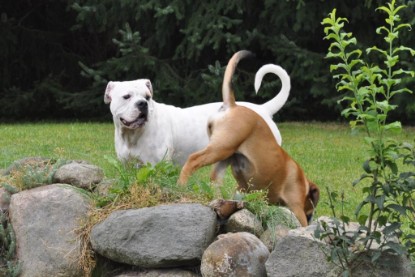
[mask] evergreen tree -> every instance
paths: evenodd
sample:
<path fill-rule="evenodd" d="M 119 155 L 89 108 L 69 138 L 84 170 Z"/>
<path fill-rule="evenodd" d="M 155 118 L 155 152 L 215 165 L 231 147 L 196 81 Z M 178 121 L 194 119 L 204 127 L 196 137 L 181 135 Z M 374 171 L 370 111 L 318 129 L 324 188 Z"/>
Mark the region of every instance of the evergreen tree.
<path fill-rule="evenodd" d="M 267 77 L 258 95 L 254 94 L 253 77 L 259 66 L 265 63 L 275 63 L 285 67 L 292 80 L 292 91 L 286 107 L 278 113 L 279 119 L 302 120 L 335 120 L 338 116 L 337 100 L 342 97 L 335 93 L 324 55 L 328 45 L 323 39 L 321 20 L 335 7 L 350 19 L 352 31 L 358 36 L 366 39 L 359 42 L 366 45 L 376 45 L 378 41 L 373 26 L 381 19 L 373 13 L 373 8 L 379 6 L 381 0 L 320 1 L 308 0 L 234 0 L 211 2 L 196 2 L 188 0 L 154 0 L 144 1 L 80 0 L 62 1 L 42 0 L 34 2 L 8 0 L 1 3 L 0 42 L 1 83 L 0 118 L 17 118 L 27 116 L 31 118 L 93 118 L 97 117 L 110 118 L 108 109 L 102 101 L 106 83 L 110 80 L 128 80 L 142 78 L 151 78 L 155 91 L 155 97 L 158 101 L 181 106 L 187 106 L 221 100 L 220 91 L 224 68 L 232 54 L 241 49 L 249 49 L 257 55 L 257 60 L 241 64 L 237 82 L 237 99 L 261 103 L 271 98 L 279 89 L 279 82 L 273 75 Z M 403 121 L 415 119 L 415 104 L 412 96 L 403 96 L 401 105 L 404 109 L 396 113 Z M 414 0 L 400 0 L 410 6 L 405 16 L 414 21 Z M 406 45 L 414 45 L 415 37 L 403 33 Z"/>

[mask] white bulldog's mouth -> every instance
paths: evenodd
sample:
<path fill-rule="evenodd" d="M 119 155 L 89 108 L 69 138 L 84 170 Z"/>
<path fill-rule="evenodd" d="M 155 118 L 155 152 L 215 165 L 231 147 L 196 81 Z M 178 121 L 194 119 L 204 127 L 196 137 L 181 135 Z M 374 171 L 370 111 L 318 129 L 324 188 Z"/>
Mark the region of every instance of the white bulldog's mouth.
<path fill-rule="evenodd" d="M 147 113 L 140 113 L 140 114 L 136 119 L 132 121 L 128 121 L 123 118 L 120 118 L 121 123 L 126 127 L 131 129 L 135 129 L 144 126 L 144 125 L 147 121 Z"/>

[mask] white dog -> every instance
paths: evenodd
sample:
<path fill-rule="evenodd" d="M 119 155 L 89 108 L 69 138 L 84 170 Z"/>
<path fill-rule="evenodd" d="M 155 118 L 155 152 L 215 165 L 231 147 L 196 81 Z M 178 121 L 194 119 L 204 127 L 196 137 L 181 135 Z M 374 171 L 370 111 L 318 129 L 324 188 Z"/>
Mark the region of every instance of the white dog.
<path fill-rule="evenodd" d="M 171 160 L 177 164 L 183 165 L 190 154 L 206 147 L 209 141 L 207 130 L 207 123 L 210 116 L 215 114 L 221 107 L 221 102 L 190 107 L 185 109 L 159 103 L 153 100 L 153 89 L 149 79 L 139 79 L 138 80 L 117 82 L 112 80 L 107 85 L 104 98 L 105 103 L 109 103 L 115 127 L 115 147 L 118 158 L 123 162 L 134 159 L 147 163 L 154 164 L 164 159 Z M 264 118 L 272 130 L 277 142 L 281 145 L 281 136 L 278 129 L 272 120 L 272 116 L 284 105 L 289 95 L 290 87 L 290 79 L 286 71 L 277 65 L 269 64 L 260 68 L 255 77 L 255 90 L 258 91 L 264 75 L 268 73 L 274 73 L 280 77 L 282 84 L 281 91 L 271 100 L 261 105 L 245 102 L 238 102 L 238 104 L 252 109 Z"/>

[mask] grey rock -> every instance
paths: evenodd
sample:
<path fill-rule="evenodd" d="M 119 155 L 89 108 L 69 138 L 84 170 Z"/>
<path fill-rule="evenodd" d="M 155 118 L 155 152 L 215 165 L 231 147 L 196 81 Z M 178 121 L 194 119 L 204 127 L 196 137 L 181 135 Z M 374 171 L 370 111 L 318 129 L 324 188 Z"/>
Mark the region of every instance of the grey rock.
<path fill-rule="evenodd" d="M 149 268 L 157 268 L 177 266 L 193 266 L 200 262 L 203 252 L 214 239 L 217 222 L 215 213 L 210 208 L 200 204 L 173 204 L 133 210 L 115 211 L 106 219 L 93 227 L 91 234 L 91 243 L 94 250 L 100 254 L 114 261 Z"/>
<path fill-rule="evenodd" d="M 248 232 L 253 234 L 259 237 L 264 231 L 261 221 L 256 217 L 253 213 L 246 209 L 242 209 L 234 213 L 229 217 L 228 221 L 225 226 L 226 232 Z"/>
<path fill-rule="evenodd" d="M 278 225 L 274 227 L 275 228 L 265 230 L 263 234 L 260 236 L 260 240 L 266 245 L 269 251 L 270 251 L 271 253 L 275 246 L 283 237 L 287 236 L 290 230 L 287 226 L 282 225 Z"/>
<path fill-rule="evenodd" d="M 279 221 L 278 224 L 284 225 L 291 228 L 297 228 L 302 226 L 297 218 L 293 212 L 289 209 L 287 207 L 279 206 L 278 209 L 280 213 L 279 217 Z"/>
<path fill-rule="evenodd" d="M 82 276 L 83 273 L 78 264 L 78 260 L 81 253 L 81 247 L 78 235 L 74 231 L 79 228 L 80 221 L 86 218 L 88 211 L 91 207 L 90 201 L 73 188 L 65 185 L 60 185 L 54 184 L 20 192 L 12 195 L 10 207 L 10 216 L 12 225 L 15 231 L 17 244 L 17 256 L 21 266 L 21 277 L 42 277 L 46 276 L 77 277 Z"/>
<path fill-rule="evenodd" d="M 132 271 L 119 274 L 114 276 L 115 277 L 200 277 L 200 275 L 196 273 L 189 271 L 181 269 L 145 269 L 138 272 L 136 272 Z"/>
<path fill-rule="evenodd" d="M 315 277 L 326 276 L 336 276 L 336 273 L 331 273 L 336 268 L 332 263 L 328 262 L 323 251 L 328 251 L 327 245 L 302 236 L 285 236 L 278 243 L 265 264 L 268 276 L 288 277 L 301 276 Z"/>
<path fill-rule="evenodd" d="M 110 192 L 111 187 L 115 184 L 116 184 L 117 180 L 115 179 L 103 179 L 102 181 L 95 186 L 94 191 L 96 193 L 100 196 L 108 196 Z"/>
<path fill-rule="evenodd" d="M 217 240 L 208 247 L 202 257 L 201 270 L 202 276 L 207 277 L 237 277 L 241 276 L 248 277 L 257 277 L 266 276 L 265 263 L 269 255 L 269 252 L 266 246 L 253 234 L 245 232 L 238 233 L 230 233 L 219 236 Z"/>
<path fill-rule="evenodd" d="M 103 170 L 97 166 L 93 165 L 83 162 L 74 162 L 61 166 L 55 173 L 53 177 L 53 181 L 57 183 L 61 183 L 70 184 L 78 187 L 87 189 L 91 189 L 92 186 L 97 184 L 103 180 L 104 176 Z"/>
<path fill-rule="evenodd" d="M 406 256 L 400 255 L 384 252 L 377 261 L 375 265 L 372 264 L 370 256 L 366 254 L 361 255 L 355 262 L 352 266 L 352 272 L 351 276 L 370 277 L 388 277 L 392 276 L 409 277 L 413 277 L 412 273 L 411 262 Z M 373 250 L 370 251 L 373 252 Z"/>

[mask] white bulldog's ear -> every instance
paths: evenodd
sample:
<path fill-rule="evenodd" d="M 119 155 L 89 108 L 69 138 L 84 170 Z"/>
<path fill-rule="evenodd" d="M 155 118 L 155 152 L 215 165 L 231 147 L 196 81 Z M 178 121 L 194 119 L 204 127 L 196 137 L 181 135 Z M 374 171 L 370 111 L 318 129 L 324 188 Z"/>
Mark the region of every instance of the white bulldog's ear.
<path fill-rule="evenodd" d="M 153 90 L 152 86 L 151 81 L 147 79 L 146 81 L 145 79 L 145 83 L 148 88 L 149 89 L 152 96 L 153 96 Z"/>
<path fill-rule="evenodd" d="M 107 85 L 105 92 L 104 98 L 104 102 L 105 104 L 109 104 L 110 103 L 112 99 L 111 96 L 111 92 L 110 94 L 111 90 L 115 87 L 114 86 L 113 82 L 110 81 Z"/>

